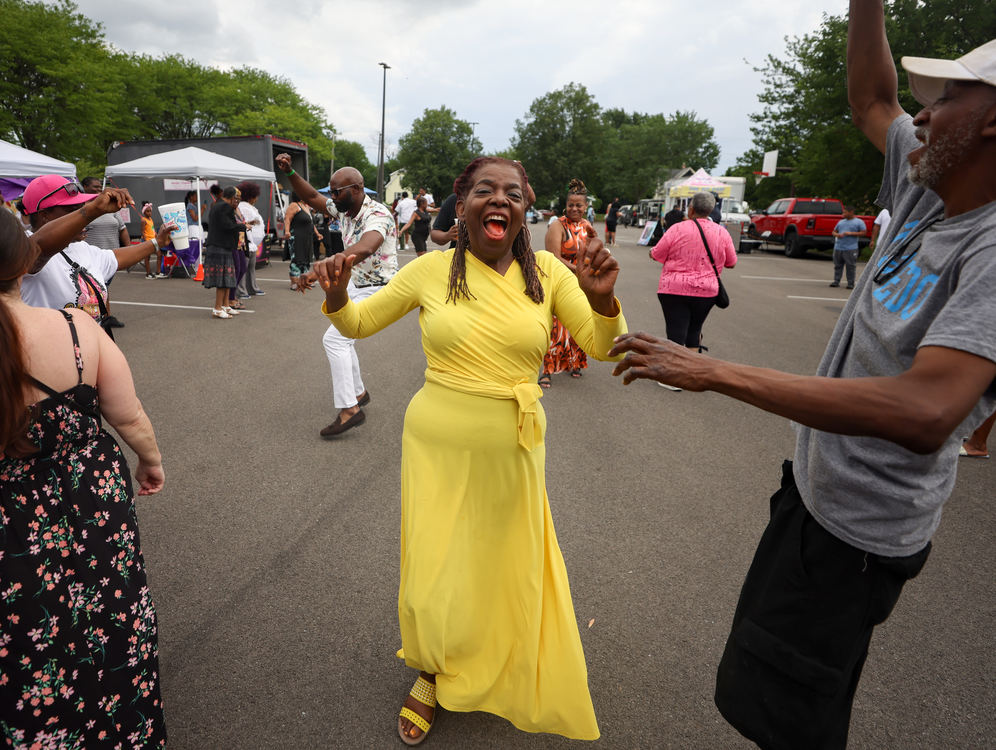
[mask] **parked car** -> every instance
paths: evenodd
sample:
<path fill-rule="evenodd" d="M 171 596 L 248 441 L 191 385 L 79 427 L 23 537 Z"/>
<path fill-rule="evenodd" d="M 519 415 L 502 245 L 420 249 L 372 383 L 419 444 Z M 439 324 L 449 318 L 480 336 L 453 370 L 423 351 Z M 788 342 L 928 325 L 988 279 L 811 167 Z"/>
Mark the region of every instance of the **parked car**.
<path fill-rule="evenodd" d="M 838 221 L 842 218 L 843 208 L 841 201 L 833 199 L 813 198 L 784 198 L 774 201 L 766 210 L 750 215 L 749 236 L 766 242 L 784 244 L 786 257 L 801 257 L 807 248 L 832 248 L 834 243 L 832 232 Z M 865 223 L 867 235 L 859 239 L 859 247 L 863 247 L 870 243 L 870 233 L 875 217 L 868 215 L 856 216 Z"/>
<path fill-rule="evenodd" d="M 530 207 L 527 211 L 525 217 L 528 222 L 534 224 L 538 223 L 539 218 L 540 214 L 534 207 Z"/>

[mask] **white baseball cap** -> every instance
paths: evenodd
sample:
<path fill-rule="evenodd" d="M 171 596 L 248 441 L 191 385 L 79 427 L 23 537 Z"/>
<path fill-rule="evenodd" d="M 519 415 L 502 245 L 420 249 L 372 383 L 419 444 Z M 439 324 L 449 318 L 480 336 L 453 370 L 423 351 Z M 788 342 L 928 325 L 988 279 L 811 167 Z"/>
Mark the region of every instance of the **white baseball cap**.
<path fill-rule="evenodd" d="M 947 60 L 905 56 L 901 58 L 901 65 L 908 73 L 911 90 L 916 100 L 924 106 L 930 106 L 939 98 L 947 81 L 974 81 L 996 86 L 996 38 L 955 60 Z"/>

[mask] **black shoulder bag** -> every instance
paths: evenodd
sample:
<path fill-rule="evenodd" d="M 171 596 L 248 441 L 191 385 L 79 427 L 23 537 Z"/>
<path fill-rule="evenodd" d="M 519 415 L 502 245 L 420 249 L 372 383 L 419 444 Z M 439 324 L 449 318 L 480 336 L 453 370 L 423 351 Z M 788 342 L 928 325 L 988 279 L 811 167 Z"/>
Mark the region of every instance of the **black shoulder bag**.
<path fill-rule="evenodd" d="M 730 302 L 730 298 L 724 286 L 702 229 L 697 219 L 692 219 L 700 234 L 718 282 L 718 292 L 714 299 L 715 306 L 721 309 L 729 308 Z"/>
<path fill-rule="evenodd" d="M 109 312 L 103 300 L 100 288 L 94 280 L 91 274 L 67 255 L 64 251 L 60 251 L 60 253 L 66 261 L 84 280 L 93 292 L 97 300 L 100 316 L 96 322 L 113 341 L 114 339 L 112 327 L 108 321 L 110 317 Z"/>

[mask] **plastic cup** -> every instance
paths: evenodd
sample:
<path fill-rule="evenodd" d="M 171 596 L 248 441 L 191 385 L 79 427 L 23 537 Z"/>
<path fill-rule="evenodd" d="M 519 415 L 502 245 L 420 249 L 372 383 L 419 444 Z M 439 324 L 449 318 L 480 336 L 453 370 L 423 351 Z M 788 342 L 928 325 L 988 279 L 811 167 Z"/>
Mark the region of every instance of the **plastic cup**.
<path fill-rule="evenodd" d="M 162 220 L 165 224 L 175 223 L 178 228 L 170 232 L 170 239 L 174 247 L 179 250 L 187 249 L 189 246 L 189 233 L 185 203 L 172 203 L 162 205 L 158 207 Z"/>

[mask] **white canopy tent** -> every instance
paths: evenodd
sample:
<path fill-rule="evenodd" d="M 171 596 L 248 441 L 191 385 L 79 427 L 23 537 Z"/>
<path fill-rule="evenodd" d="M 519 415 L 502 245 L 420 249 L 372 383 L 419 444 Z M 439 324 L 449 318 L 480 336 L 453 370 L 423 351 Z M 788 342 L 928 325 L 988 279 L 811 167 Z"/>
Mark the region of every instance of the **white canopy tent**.
<path fill-rule="evenodd" d="M 170 177 L 183 179 L 218 178 L 275 182 L 276 178 L 273 172 L 259 168 L 241 161 L 196 147 L 188 147 L 181 149 L 155 154 L 130 161 L 108 166 L 105 172 L 107 177 L 125 176 L 130 177 Z"/>
<path fill-rule="evenodd" d="M 4 141 L 0 140 L 0 177 L 29 178 L 52 174 L 56 174 L 66 177 L 76 178 L 76 168 L 72 163 L 61 161 Z"/>
<path fill-rule="evenodd" d="M 237 180 L 254 180 L 275 183 L 276 179 L 274 172 L 262 169 L 236 159 L 195 147 L 188 147 L 147 156 L 130 161 L 108 166 L 105 171 L 105 177 L 130 177 L 190 179 L 194 181 L 197 193 L 198 223 L 203 219 L 200 213 L 200 191 L 202 178 L 219 178 Z"/>

